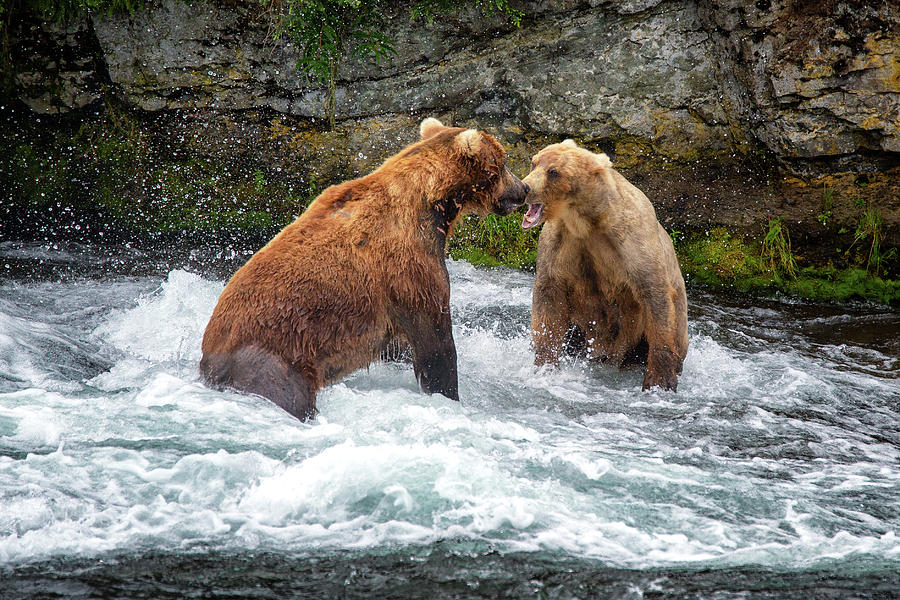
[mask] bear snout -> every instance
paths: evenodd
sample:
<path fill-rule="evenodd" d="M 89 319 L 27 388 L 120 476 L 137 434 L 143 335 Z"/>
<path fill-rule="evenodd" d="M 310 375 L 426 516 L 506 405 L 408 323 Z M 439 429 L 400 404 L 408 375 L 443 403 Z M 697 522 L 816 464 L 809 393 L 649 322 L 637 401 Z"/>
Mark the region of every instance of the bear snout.
<path fill-rule="evenodd" d="M 503 216 L 508 215 L 521 205 L 525 203 L 525 199 L 531 188 L 527 185 L 509 172 L 508 176 L 511 181 L 498 200 L 499 208 L 496 212 Z"/>

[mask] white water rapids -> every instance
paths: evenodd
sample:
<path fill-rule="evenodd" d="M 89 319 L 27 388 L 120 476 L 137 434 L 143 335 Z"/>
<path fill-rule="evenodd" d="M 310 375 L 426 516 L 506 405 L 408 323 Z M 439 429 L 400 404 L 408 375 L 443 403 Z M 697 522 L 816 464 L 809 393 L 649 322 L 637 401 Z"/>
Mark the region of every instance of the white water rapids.
<path fill-rule="evenodd" d="M 376 364 L 319 393 L 319 418 L 303 424 L 260 397 L 204 388 L 197 373 L 201 335 L 225 280 L 174 267 L 148 274 L 107 271 L 101 276 L 0 278 L 0 562 L 10 567 L 65 556 L 101 557 L 110 552 L 183 551 L 198 547 L 227 551 L 321 552 L 330 550 L 409 547 L 464 540 L 502 553 L 521 551 L 599 560 L 608 565 L 640 569 L 674 565 L 811 567 L 839 563 L 900 565 L 900 379 L 897 312 L 864 306 L 845 312 L 777 301 L 735 301 L 689 290 L 690 348 L 677 393 L 640 390 L 641 373 L 570 361 L 561 370 L 535 370 L 527 332 L 533 275 L 512 270 L 482 269 L 450 261 L 452 306 L 459 361 L 461 403 L 419 392 L 409 364 Z M 68 260 L 63 252 L 7 245 L 0 256 L 0 276 L 9 257 L 34 263 Z M 891 338 L 878 341 L 879 327 Z"/>

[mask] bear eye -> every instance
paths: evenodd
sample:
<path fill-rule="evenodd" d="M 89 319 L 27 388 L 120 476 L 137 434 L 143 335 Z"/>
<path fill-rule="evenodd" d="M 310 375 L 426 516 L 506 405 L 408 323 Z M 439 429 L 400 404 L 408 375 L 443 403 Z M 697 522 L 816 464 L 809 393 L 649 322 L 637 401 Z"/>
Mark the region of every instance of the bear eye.
<path fill-rule="evenodd" d="M 547 170 L 547 177 L 551 179 L 555 179 L 555 178 L 559 177 L 560 173 L 559 172 L 556 168 L 551 167 L 551 168 Z"/>

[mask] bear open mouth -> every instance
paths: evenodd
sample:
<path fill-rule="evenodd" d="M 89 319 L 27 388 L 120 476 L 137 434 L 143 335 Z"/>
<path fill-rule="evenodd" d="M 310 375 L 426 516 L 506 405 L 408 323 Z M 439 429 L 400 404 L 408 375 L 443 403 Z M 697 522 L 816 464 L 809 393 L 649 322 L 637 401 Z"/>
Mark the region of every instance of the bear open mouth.
<path fill-rule="evenodd" d="M 540 203 L 529 204 L 528 209 L 523 218 L 522 225 L 523 229 L 529 229 L 534 227 L 540 223 L 544 206 Z"/>

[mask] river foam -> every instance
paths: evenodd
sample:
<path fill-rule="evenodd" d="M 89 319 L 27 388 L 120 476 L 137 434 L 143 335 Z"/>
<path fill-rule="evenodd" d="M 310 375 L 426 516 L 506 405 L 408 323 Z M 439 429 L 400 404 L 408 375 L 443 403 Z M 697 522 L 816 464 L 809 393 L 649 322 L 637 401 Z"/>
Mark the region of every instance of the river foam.
<path fill-rule="evenodd" d="M 0 324 L 0 563 L 15 565 L 64 556 L 163 549 L 175 552 L 199 546 L 229 551 L 300 552 L 465 542 L 502 552 L 552 552 L 634 569 L 689 564 L 803 567 L 853 558 L 900 562 L 896 500 L 900 493 L 896 415 L 897 359 L 874 346 L 822 343 L 831 352 L 811 353 L 802 332 L 773 343 L 771 330 L 791 321 L 791 305 L 733 309 L 705 296 L 692 302 L 691 344 L 678 392 L 640 391 L 641 374 L 571 360 L 558 369 L 534 369 L 527 331 L 532 275 L 516 271 L 476 269 L 465 263 L 449 263 L 462 402 L 419 392 L 409 365 L 377 363 L 320 392 L 318 418 L 302 424 L 260 397 L 204 388 L 197 374 L 200 338 L 224 283 L 179 269 L 157 277 L 3 284 Z M 873 375 L 870 364 L 894 366 Z"/>

